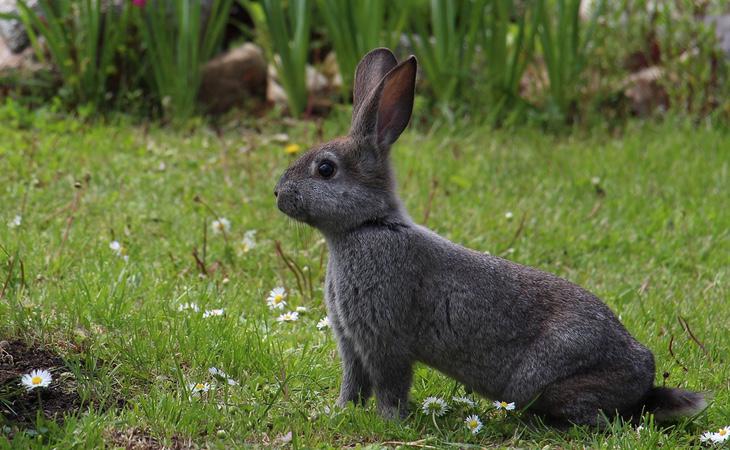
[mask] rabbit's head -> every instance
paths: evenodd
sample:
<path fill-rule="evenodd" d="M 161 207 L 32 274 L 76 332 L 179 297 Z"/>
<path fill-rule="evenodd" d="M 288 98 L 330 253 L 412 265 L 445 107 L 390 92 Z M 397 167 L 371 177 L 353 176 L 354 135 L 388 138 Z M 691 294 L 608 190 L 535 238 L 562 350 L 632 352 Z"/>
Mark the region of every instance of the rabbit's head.
<path fill-rule="evenodd" d="M 412 112 L 417 64 L 413 55 L 399 64 L 390 49 L 378 48 L 366 54 L 357 66 L 354 86 L 352 124 L 349 134 L 313 148 L 304 154 L 284 172 L 275 189 L 278 208 L 290 217 L 309 224 L 325 232 L 338 232 L 351 229 L 369 221 L 385 219 L 400 210 L 400 203 L 395 192 L 395 185 L 389 161 L 389 149 L 408 124 Z"/>

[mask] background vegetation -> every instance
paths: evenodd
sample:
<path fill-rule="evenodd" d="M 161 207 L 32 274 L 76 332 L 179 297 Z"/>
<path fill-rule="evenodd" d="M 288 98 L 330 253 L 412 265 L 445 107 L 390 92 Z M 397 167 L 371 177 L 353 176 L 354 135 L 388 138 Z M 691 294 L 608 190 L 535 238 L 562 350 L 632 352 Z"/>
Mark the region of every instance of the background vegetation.
<path fill-rule="evenodd" d="M 426 121 L 464 119 L 496 125 L 534 123 L 560 128 L 573 123 L 593 124 L 608 116 L 622 120 L 634 113 L 625 92 L 633 73 L 651 67 L 659 67 L 661 75 L 651 82 L 666 99 L 651 113 L 664 114 L 668 110 L 702 120 L 726 121 L 730 115 L 727 56 L 719 50 L 714 30 L 703 18 L 726 11 L 723 1 L 583 0 L 406 0 L 402 1 L 228 0 L 212 2 L 213 8 L 201 15 L 200 3 L 187 0 L 160 2 L 141 0 L 125 1 L 111 12 L 100 0 L 41 0 L 39 8 L 22 7 L 18 14 L 30 32 L 38 57 L 53 62 L 53 76 L 41 79 L 67 109 L 89 112 L 116 110 L 146 112 L 146 116 L 184 121 L 200 112 L 195 103 L 202 64 L 236 39 L 222 39 L 227 27 L 238 27 L 241 38 L 254 37 L 275 67 L 288 99 L 288 115 L 310 114 L 311 94 L 306 89 L 306 65 L 320 65 L 329 50 L 334 50 L 342 79 L 342 89 L 331 97 L 334 102 L 349 103 L 355 63 L 370 49 L 380 45 L 395 48 L 400 55 L 415 53 L 421 62 L 422 103 Z M 27 80 L 8 89 L 12 97 L 27 98 Z M 233 7 L 243 10 L 240 20 L 226 22 Z M 60 91 L 47 84 L 60 83 Z"/>

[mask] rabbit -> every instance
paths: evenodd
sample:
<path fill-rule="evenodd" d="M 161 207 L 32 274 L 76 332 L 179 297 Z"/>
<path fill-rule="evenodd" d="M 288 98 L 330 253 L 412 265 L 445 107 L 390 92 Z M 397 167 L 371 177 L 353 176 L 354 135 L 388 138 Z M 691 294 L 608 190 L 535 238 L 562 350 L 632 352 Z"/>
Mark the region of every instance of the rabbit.
<path fill-rule="evenodd" d="M 413 55 L 399 63 L 391 51 L 382 47 L 365 54 L 356 69 L 350 134 L 312 148 L 286 169 L 274 189 L 278 209 L 290 217 L 316 228 L 323 234 L 329 251 L 325 283 L 325 303 L 344 371 L 337 405 L 364 404 L 374 392 L 378 412 L 387 419 L 406 418 L 414 364 L 419 361 L 461 382 L 467 388 L 487 398 L 513 402 L 554 424 L 600 426 L 609 415 L 637 421 L 642 412 L 652 412 L 658 421 L 696 414 L 707 406 L 703 393 L 654 386 L 655 366 L 652 352 L 631 336 L 608 307 L 593 294 L 570 282 L 542 271 L 462 247 L 417 224 L 409 216 L 396 193 L 394 173 L 390 161 L 390 149 L 410 121 L 414 98 L 417 62 Z"/>

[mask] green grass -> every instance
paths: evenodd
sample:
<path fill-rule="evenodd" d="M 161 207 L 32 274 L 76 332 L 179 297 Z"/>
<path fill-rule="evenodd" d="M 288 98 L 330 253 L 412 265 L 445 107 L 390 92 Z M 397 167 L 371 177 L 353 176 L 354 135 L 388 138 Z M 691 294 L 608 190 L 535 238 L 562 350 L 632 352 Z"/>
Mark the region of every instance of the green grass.
<path fill-rule="evenodd" d="M 74 383 L 85 404 L 58 424 L 46 420 L 31 427 L 42 434 L 34 437 L 16 425 L 0 426 L 0 446 L 99 447 L 117 431 L 138 430 L 169 444 L 174 440 L 217 448 L 270 445 L 291 431 L 291 445 L 304 448 L 376 445 L 524 447 L 597 448 L 642 448 L 699 446 L 699 433 L 730 424 L 730 333 L 728 276 L 730 245 L 728 133 L 671 122 L 661 125 L 631 124 L 619 138 L 603 132 L 557 137 L 531 130 L 499 131 L 474 127 L 459 131 L 407 132 L 393 150 L 403 200 L 419 223 L 428 212 L 428 226 L 456 242 L 554 272 L 593 291 L 609 304 L 634 336 L 655 351 L 658 384 L 667 371 L 667 385 L 715 392 L 711 407 L 694 421 L 661 431 L 651 423 L 639 434 L 626 424 L 604 433 L 576 428 L 565 433 L 525 427 L 518 414 L 498 415 L 484 399 L 473 409 L 484 421 L 484 429 L 476 437 L 467 433 L 462 420 L 473 410 L 456 408 L 445 417 L 432 419 L 419 412 L 399 424 L 382 421 L 373 409 L 333 409 L 339 386 L 339 363 L 332 335 L 314 326 L 325 313 L 322 298 L 323 260 L 327 251 L 318 233 L 287 219 L 276 209 L 272 192 L 276 180 L 292 159 L 281 144 L 268 138 L 283 131 L 304 148 L 317 141 L 315 124 L 270 121 L 258 135 L 251 124 L 236 124 L 219 136 L 203 128 L 190 132 L 132 126 L 126 123 L 88 125 L 69 119 L 17 118 L 17 111 L 2 110 L 0 126 L 0 284 L 8 284 L 0 305 L 0 340 L 20 338 L 59 351 L 68 361 L 66 383 Z M 417 368 L 412 394 L 414 411 L 425 397 L 463 395 L 462 387 L 426 367 Z M 286 286 L 290 305 L 310 308 L 296 323 L 278 324 L 264 302 L 269 289 Z M 230 387 L 219 384 L 203 397 L 188 399 L 187 382 L 214 382 L 206 370 L 217 366 L 241 383 Z M 305 273 L 301 291 L 295 277 L 275 251 L 276 240 Z M 201 313 L 178 312 L 178 304 L 195 301 L 202 309 L 225 308 L 224 317 L 203 318 Z M 227 217 L 233 225 L 225 236 L 211 234 L 210 222 L 217 217 Z M 325 139 L 345 130 L 345 120 L 332 119 L 324 124 Z M 245 231 L 255 229 L 258 246 L 246 253 L 240 246 Z M 129 252 L 127 263 L 108 247 L 114 238 Z M 191 252 L 204 256 L 209 274 L 202 278 Z M 677 319 L 684 317 L 707 354 L 689 336 Z M 17 214 L 23 215 L 20 228 L 4 226 Z M 9 275 L 10 255 L 16 255 L 14 270 Z"/>

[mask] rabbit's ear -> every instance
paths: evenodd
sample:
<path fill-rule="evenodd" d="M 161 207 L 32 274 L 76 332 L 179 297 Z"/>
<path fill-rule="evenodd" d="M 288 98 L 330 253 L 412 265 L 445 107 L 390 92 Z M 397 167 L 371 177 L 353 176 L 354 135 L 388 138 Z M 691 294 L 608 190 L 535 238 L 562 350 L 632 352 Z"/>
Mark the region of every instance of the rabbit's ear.
<path fill-rule="evenodd" d="M 374 91 L 379 82 L 385 77 L 385 75 L 397 65 L 397 60 L 393 53 L 387 48 L 376 48 L 365 55 L 358 64 L 356 71 L 353 90 L 353 108 L 352 117 L 354 121 L 363 103 L 371 92 Z"/>
<path fill-rule="evenodd" d="M 365 98 L 353 119 L 351 134 L 366 137 L 374 136 L 377 144 L 381 149 L 386 149 L 398 138 L 409 122 L 413 107 L 417 62 L 415 56 L 410 56 L 388 72 L 385 76 Z"/>

